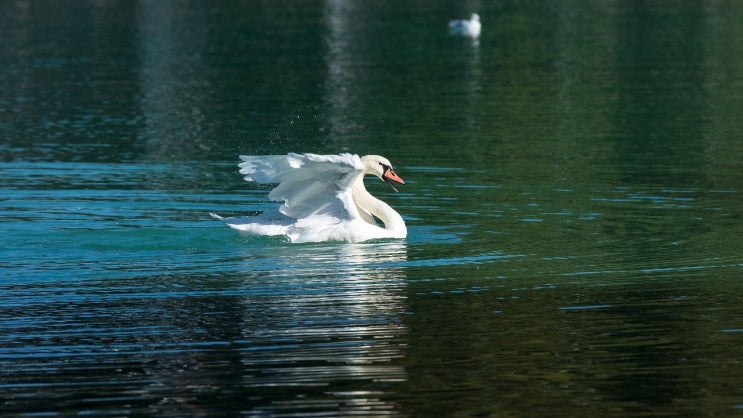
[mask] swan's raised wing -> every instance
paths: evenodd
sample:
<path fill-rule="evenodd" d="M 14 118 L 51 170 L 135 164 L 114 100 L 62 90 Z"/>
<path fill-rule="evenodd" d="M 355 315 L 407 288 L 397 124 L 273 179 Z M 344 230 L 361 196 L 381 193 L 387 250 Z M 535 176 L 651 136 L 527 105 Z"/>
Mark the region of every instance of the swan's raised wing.
<path fill-rule="evenodd" d="M 290 153 L 286 156 L 241 156 L 240 173 L 244 175 L 246 180 L 258 183 L 280 183 L 269 194 L 269 198 L 276 201 L 284 201 L 279 210 L 284 214 L 305 223 L 331 223 L 360 217 L 351 195 L 351 187 L 356 178 L 363 174 L 364 166 L 359 156 L 352 154 L 326 155 Z"/>
<path fill-rule="evenodd" d="M 240 158 L 242 162 L 238 165 L 240 169 L 239 173 L 243 174 L 246 181 L 262 184 L 267 184 L 280 183 L 286 176 L 292 168 L 286 155 L 252 156 L 241 155 Z"/>

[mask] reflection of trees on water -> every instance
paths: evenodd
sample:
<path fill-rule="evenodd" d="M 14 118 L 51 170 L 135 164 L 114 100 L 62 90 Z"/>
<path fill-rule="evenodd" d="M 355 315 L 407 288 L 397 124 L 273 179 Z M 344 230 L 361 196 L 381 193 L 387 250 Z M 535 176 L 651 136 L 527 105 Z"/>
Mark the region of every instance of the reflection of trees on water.
<path fill-rule="evenodd" d="M 182 4 L 144 1 L 140 5 L 137 16 L 139 64 L 140 104 L 144 122 L 144 134 L 145 148 L 148 158 L 167 161 L 175 159 L 188 160 L 196 153 L 208 151 L 210 147 L 208 124 L 210 124 L 208 107 L 211 103 L 210 96 L 215 88 L 211 80 L 211 64 L 205 55 L 208 51 L 207 39 L 205 35 L 208 31 L 207 22 L 202 19 L 183 19 L 181 13 Z"/>
<path fill-rule="evenodd" d="M 349 133 L 352 125 L 349 115 L 353 108 L 359 106 L 354 87 L 359 80 L 356 73 L 352 67 L 353 63 L 352 56 L 355 42 L 360 41 L 355 38 L 353 29 L 356 25 L 352 12 L 354 8 L 359 7 L 355 3 L 339 0 L 328 0 L 325 7 L 325 24 L 327 28 L 325 39 L 327 50 L 326 56 L 327 66 L 326 96 L 329 131 L 328 135 L 331 141 L 337 141 Z"/>
<path fill-rule="evenodd" d="M 314 21 L 312 15 L 321 11 L 307 6 L 279 7 L 270 3 L 256 3 L 247 8 L 242 5 L 225 5 L 217 7 L 201 2 L 174 3 L 141 2 L 137 15 L 138 79 L 140 86 L 140 103 L 144 125 L 142 136 L 146 143 L 146 153 L 149 158 L 168 161 L 181 158 L 202 159 L 208 156 L 233 157 L 237 152 L 259 154 L 306 150 L 305 142 L 317 140 L 319 129 L 317 106 L 323 56 L 316 51 L 322 48 L 323 27 L 306 23 Z M 297 13 L 307 20 L 296 20 Z"/>

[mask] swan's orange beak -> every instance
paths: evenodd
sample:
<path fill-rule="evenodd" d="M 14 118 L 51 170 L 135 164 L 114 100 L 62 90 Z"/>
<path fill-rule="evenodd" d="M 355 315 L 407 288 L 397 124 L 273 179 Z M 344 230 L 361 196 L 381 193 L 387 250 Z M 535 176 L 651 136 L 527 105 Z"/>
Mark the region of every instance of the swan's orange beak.
<path fill-rule="evenodd" d="M 389 167 L 385 167 L 382 178 L 396 193 L 398 190 L 393 183 L 397 183 L 403 185 L 405 184 L 404 180 L 400 177 Z"/>

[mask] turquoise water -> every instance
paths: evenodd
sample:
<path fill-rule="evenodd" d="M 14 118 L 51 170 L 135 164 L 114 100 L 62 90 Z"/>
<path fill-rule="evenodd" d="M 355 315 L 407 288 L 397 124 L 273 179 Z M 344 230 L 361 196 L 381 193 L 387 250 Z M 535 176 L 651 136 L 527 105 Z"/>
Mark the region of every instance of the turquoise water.
<path fill-rule="evenodd" d="M 458 4 L 446 1 L 412 5 L 395 2 L 178 2 L 17 1 L 0 4 L 0 389 L 2 416 L 600 416 L 737 416 L 743 408 L 743 319 L 742 168 L 743 9 L 732 3 L 514 2 Z M 407 183 L 395 194 L 384 183 L 369 178 L 367 188 L 402 214 L 410 229 L 408 239 L 352 244 L 291 244 L 279 238 L 243 237 L 207 215 L 255 214 L 272 206 L 265 187 L 244 183 L 236 168 L 238 154 L 277 154 L 291 152 L 380 154 L 387 156 Z M 478 42 L 448 36 L 445 22 L 479 12 L 484 29 Z"/>

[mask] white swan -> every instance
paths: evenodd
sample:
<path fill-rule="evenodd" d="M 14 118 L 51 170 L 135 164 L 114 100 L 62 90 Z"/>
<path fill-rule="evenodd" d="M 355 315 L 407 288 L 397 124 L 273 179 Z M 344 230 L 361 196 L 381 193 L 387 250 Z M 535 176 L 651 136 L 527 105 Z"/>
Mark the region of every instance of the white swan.
<path fill-rule="evenodd" d="M 354 154 L 326 155 L 291 153 L 285 156 L 241 156 L 240 173 L 244 175 L 245 180 L 261 184 L 278 184 L 268 195 L 271 200 L 283 202 L 277 213 L 264 213 L 257 217 L 241 217 L 225 218 L 211 213 L 213 217 L 222 221 L 232 228 L 253 235 L 285 235 L 293 242 L 312 242 L 335 241 L 359 242 L 373 239 L 406 238 L 407 228 L 401 216 L 387 204 L 371 195 L 364 187 L 363 179 L 365 174 L 372 174 L 389 184 L 396 191 L 394 183 L 404 184 L 403 180 L 393 170 L 387 158 L 375 155 L 360 157 Z M 384 228 L 376 222 L 375 218 L 383 222 Z"/>
<path fill-rule="evenodd" d="M 456 35 L 466 36 L 470 37 L 475 38 L 479 37 L 481 30 L 481 24 L 479 15 L 477 13 L 473 13 L 469 20 L 453 20 L 448 23 L 450 33 Z"/>

